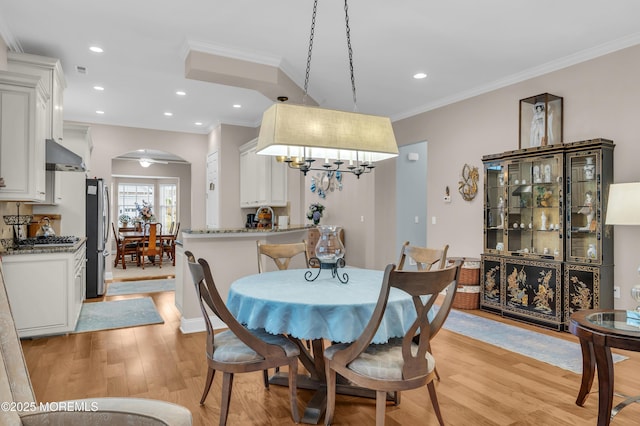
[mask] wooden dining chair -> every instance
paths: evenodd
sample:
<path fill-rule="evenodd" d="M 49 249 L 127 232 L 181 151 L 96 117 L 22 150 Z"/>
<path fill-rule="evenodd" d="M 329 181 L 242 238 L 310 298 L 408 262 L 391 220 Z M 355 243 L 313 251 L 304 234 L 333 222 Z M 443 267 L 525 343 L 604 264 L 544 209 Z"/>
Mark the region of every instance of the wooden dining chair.
<path fill-rule="evenodd" d="M 143 239 L 138 246 L 138 265 L 141 265 L 144 270 L 145 268 L 145 257 L 151 259 L 155 259 L 155 255 L 159 257 L 158 264 L 160 269 L 162 266 L 163 246 L 162 237 L 162 223 L 146 223 L 143 228 L 144 230 L 144 235 Z"/>
<path fill-rule="evenodd" d="M 164 241 L 163 248 L 163 252 L 167 254 L 168 258 L 172 260 L 174 267 L 175 265 L 175 247 L 176 239 L 178 238 L 180 226 L 180 221 L 176 225 L 173 221 L 171 224 L 171 231 L 169 232 L 173 237 Z"/>
<path fill-rule="evenodd" d="M 446 263 L 447 253 L 449 245 L 446 245 L 441 249 L 430 248 L 410 245 L 410 241 L 406 241 L 403 245 L 401 249 L 400 257 L 397 269 L 402 270 L 409 269 L 405 267 L 406 258 L 407 257 L 415 261 L 418 270 L 431 270 L 434 266 L 438 269 L 443 269 Z"/>
<path fill-rule="evenodd" d="M 447 252 L 450 245 L 446 245 L 441 249 L 430 248 L 410 245 L 408 240 L 402 246 L 400 257 L 397 268 L 399 270 L 405 270 L 406 266 L 407 258 L 411 259 L 416 262 L 417 270 L 422 271 L 435 269 L 442 269 L 446 266 Z M 447 287 L 445 296 L 441 303 L 437 312 L 431 320 L 431 340 L 438 333 L 451 310 L 457 289 L 457 277 L 456 282 Z M 436 378 L 440 380 L 439 374 L 436 368 Z M 398 398 L 395 402 L 399 402 Z"/>
<path fill-rule="evenodd" d="M 353 384 L 376 391 L 376 426 L 384 426 L 387 393 L 415 389 L 426 385 L 439 425 L 444 425 L 438 402 L 434 383 L 435 373 L 435 360 L 430 350 L 431 325 L 428 314 L 439 292 L 456 281 L 460 265 L 459 261 L 453 265 L 444 269 L 428 271 L 406 271 L 396 270 L 396 266 L 391 264 L 386 267 L 379 297 L 372 316 L 362 333 L 355 342 L 348 344 L 336 344 L 327 348 L 324 353 L 327 387 L 327 407 L 325 417 L 325 425 L 330 425 L 334 415 L 336 399 L 336 374 L 339 374 Z M 371 344 L 385 312 L 391 288 L 396 288 L 411 295 L 416 312 L 416 319 L 403 337 L 391 339 L 385 344 Z"/>
<path fill-rule="evenodd" d="M 265 256 L 272 259 L 279 270 L 288 270 L 291 259 L 300 254 L 304 254 L 305 262 L 303 266 L 309 268 L 309 259 L 307 253 L 307 244 L 305 240 L 301 242 L 297 243 L 266 244 L 259 240 L 257 242 L 258 272 L 262 273 L 266 271 L 266 267 L 263 261 Z M 264 369 L 263 378 L 265 386 L 268 386 L 269 380 L 268 371 Z M 311 343 L 307 341 L 307 346 L 310 347 Z M 278 372 L 279 368 L 276 368 L 276 372 Z"/>
<path fill-rule="evenodd" d="M 266 244 L 259 240 L 257 241 L 258 271 L 260 273 L 267 271 L 263 261 L 265 256 L 271 258 L 274 262 L 279 270 L 284 270 L 288 269 L 291 260 L 296 256 L 303 253 L 305 260 L 304 267 L 309 267 L 309 259 L 307 253 L 307 244 L 304 240 L 298 243 Z"/>
<path fill-rule="evenodd" d="M 137 255 L 138 243 L 130 243 L 126 244 L 119 238 L 119 234 L 116 230 L 114 222 L 112 224 L 112 229 L 114 237 L 116 244 L 116 254 L 114 262 L 114 267 L 117 267 L 118 263 L 121 262 L 123 269 L 126 269 L 126 255 L 131 255 L 131 260 L 134 261 Z"/>
<path fill-rule="evenodd" d="M 299 423 L 300 419 L 297 404 L 297 379 L 299 350 L 296 344 L 282 335 L 272 335 L 263 330 L 250 330 L 241 325 L 229 311 L 220 295 L 213 279 L 210 267 L 206 260 L 200 258 L 196 263 L 195 256 L 189 251 L 185 251 L 190 271 L 197 293 L 201 311 L 204 318 L 207 332 L 206 354 L 208 366 L 207 377 L 200 404 L 203 405 L 209 392 L 216 371 L 223 372 L 222 395 L 219 425 L 225 425 L 227 420 L 234 376 L 235 373 L 254 372 L 282 366 L 288 366 L 289 397 L 292 417 L 295 423 Z M 208 309 L 224 322 L 229 329 L 215 334 L 209 316 Z"/>

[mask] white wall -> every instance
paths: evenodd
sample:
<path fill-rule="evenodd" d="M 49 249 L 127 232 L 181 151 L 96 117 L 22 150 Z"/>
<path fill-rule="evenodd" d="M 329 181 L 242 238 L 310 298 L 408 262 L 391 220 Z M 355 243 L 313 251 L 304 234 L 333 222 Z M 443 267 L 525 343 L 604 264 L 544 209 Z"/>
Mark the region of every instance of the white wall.
<path fill-rule="evenodd" d="M 91 169 L 87 174 L 91 177 L 103 178 L 108 186 L 111 187 L 112 159 L 123 154 L 140 149 L 154 149 L 164 151 L 179 156 L 191 164 L 190 204 L 187 211 L 183 211 L 182 214 L 189 215 L 192 228 L 205 228 L 205 194 L 206 158 L 208 138 L 204 135 L 162 131 L 95 124 L 91 124 L 93 144 L 93 150 L 91 154 Z"/>
<path fill-rule="evenodd" d="M 441 246 L 448 242 L 450 256 L 478 256 L 482 252 L 483 198 L 482 189 L 473 201 L 466 203 L 456 191 L 462 168 L 466 162 L 482 169 L 481 159 L 483 155 L 518 149 L 518 115 L 520 99 L 543 93 L 549 93 L 564 97 L 564 142 L 570 142 L 601 137 L 611 139 L 617 144 L 614 153 L 614 182 L 640 181 L 640 174 L 637 164 L 640 153 L 639 135 L 636 123 L 640 114 L 638 74 L 640 76 L 640 46 L 635 46 L 463 101 L 395 122 L 393 127 L 400 145 L 425 140 L 429 141 L 428 177 L 428 218 L 435 216 L 438 222 L 434 225 L 428 220 L 427 241 L 429 246 Z M 635 308 L 636 303 L 630 297 L 630 288 L 640 283 L 637 272 L 640 258 L 637 254 L 640 237 L 640 227 L 615 227 L 615 285 L 622 287 L 622 297 L 615 300 L 616 308 Z M 441 197 L 447 185 L 452 189 L 452 203 L 446 205 Z M 394 238 L 393 234 L 387 233 L 386 238 Z"/>

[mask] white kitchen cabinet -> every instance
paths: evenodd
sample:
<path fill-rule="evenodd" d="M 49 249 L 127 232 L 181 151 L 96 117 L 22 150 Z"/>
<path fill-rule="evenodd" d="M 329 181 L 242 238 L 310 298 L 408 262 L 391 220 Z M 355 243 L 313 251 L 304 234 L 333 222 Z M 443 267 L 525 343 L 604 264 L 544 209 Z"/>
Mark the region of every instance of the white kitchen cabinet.
<path fill-rule="evenodd" d="M 45 168 L 45 119 L 47 94 L 41 78 L 34 76 L 9 72 L 0 72 L 0 175 L 4 180 L 6 187 L 0 188 L 0 201 L 44 201 L 46 189 Z"/>
<path fill-rule="evenodd" d="M 68 333 L 74 331 L 85 296 L 86 282 L 86 266 L 85 243 L 74 252 L 31 254 L 15 254 L 4 256 L 2 262 L 5 283 L 16 327 L 20 337 L 29 337 Z"/>
<path fill-rule="evenodd" d="M 278 163 L 274 157 L 261 155 L 256 154 L 257 138 L 240 147 L 240 207 L 258 207 L 264 205 L 268 205 L 274 207 L 282 207 L 286 206 L 288 200 L 287 193 L 287 168 L 286 164 Z"/>
<path fill-rule="evenodd" d="M 58 142 L 63 139 L 63 95 L 66 84 L 61 64 L 58 59 L 24 53 L 8 52 L 7 61 L 7 67 L 8 71 L 37 76 L 42 78 L 45 90 L 49 97 L 46 103 L 46 113 L 45 138 L 54 140 Z"/>

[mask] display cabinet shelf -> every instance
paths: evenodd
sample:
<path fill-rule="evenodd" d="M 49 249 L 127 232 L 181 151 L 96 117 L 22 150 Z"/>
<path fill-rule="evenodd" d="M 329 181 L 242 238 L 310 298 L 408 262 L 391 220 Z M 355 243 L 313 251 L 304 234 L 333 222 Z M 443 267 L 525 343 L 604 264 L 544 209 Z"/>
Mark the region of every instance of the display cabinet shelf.
<path fill-rule="evenodd" d="M 484 203 L 484 245 L 481 308 L 560 330 L 566 326 L 570 314 L 578 309 L 592 308 L 613 308 L 613 228 L 603 224 L 609 185 L 613 179 L 613 142 L 604 138 L 584 141 L 511 151 L 483 157 L 485 198 Z M 542 297 L 538 292 L 546 290 L 536 282 L 548 273 L 554 284 L 545 289 L 554 294 L 549 309 L 532 303 Z M 516 286 L 513 282 L 513 273 L 522 274 L 528 278 Z"/>

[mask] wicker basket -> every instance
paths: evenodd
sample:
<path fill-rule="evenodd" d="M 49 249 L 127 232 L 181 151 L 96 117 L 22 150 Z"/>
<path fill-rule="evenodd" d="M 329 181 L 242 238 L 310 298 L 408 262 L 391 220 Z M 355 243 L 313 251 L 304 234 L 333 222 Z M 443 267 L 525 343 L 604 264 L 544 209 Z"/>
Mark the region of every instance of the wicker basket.
<path fill-rule="evenodd" d="M 480 295 L 479 286 L 465 286 L 459 285 L 452 304 L 452 308 L 466 310 L 479 309 L 480 303 Z M 474 290 L 473 292 L 469 292 L 468 290 Z"/>
<path fill-rule="evenodd" d="M 470 268 L 463 266 L 460 270 L 460 274 L 458 284 L 465 285 L 479 285 L 479 274 L 480 268 Z"/>
<path fill-rule="evenodd" d="M 463 258 L 462 257 L 463 263 L 460 269 L 458 281 L 457 291 L 452 304 L 452 308 L 466 310 L 479 309 L 480 303 L 480 288 L 479 284 L 480 276 L 480 264 L 479 259 Z"/>

